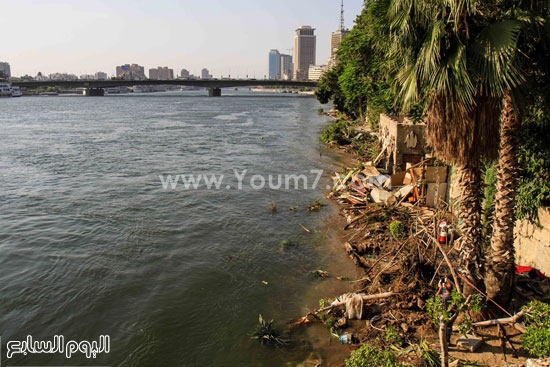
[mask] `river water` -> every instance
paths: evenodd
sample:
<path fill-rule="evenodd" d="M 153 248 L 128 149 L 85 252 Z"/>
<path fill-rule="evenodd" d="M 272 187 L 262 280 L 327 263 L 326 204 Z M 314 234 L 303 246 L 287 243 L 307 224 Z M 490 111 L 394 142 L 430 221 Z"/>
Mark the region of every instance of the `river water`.
<path fill-rule="evenodd" d="M 283 349 L 262 346 L 248 336 L 256 326 L 259 313 L 281 324 L 304 314 L 308 307 L 315 306 L 314 296 L 306 295 L 320 281 L 309 275 L 310 270 L 326 267 L 331 257 L 326 255 L 326 228 L 334 213 L 327 207 L 310 213 L 306 207 L 325 195 L 330 173 L 337 161 L 319 144 L 318 136 L 329 119 L 317 114 L 318 102 L 313 98 L 277 94 L 225 91 L 222 98 L 205 98 L 205 92 L 180 92 L 143 95 L 121 95 L 98 98 L 71 96 L 0 99 L 0 328 L 3 364 L 10 365 L 201 366 L 271 366 L 292 365 L 307 358 L 311 347 L 306 342 Z M 89 360 L 77 352 L 70 360 L 60 354 L 6 355 L 6 342 L 25 339 L 29 334 L 36 340 L 51 340 L 56 335 L 64 336 L 65 341 L 98 341 L 101 334 L 110 336 L 110 351 Z M 224 175 L 221 189 L 185 188 L 181 182 L 175 189 L 163 187 L 160 176 L 177 175 Z M 249 182 L 254 174 L 268 179 L 268 175 L 306 174 L 309 189 L 286 189 L 258 188 L 262 178 Z M 324 170 L 318 185 L 312 189 L 317 174 L 310 170 Z M 245 176 L 240 190 L 234 170 Z M 280 247 L 283 240 L 289 240 L 294 246 Z M 270 210 L 276 202 L 277 212 Z"/>

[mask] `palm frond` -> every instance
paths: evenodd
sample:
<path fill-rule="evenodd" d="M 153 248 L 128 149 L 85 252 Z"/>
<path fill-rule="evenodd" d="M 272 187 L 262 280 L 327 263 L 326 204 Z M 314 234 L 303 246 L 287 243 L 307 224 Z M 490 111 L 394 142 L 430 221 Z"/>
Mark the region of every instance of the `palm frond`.
<path fill-rule="evenodd" d="M 480 78 L 481 88 L 481 92 L 496 96 L 502 95 L 505 91 L 517 87 L 526 80 L 518 64 L 515 60 L 517 49 L 517 43 L 521 30 L 521 22 L 514 20 L 506 20 L 499 22 L 493 23 L 487 26 L 481 31 L 468 48 L 468 50 L 472 57 L 473 66 L 476 70 Z"/>

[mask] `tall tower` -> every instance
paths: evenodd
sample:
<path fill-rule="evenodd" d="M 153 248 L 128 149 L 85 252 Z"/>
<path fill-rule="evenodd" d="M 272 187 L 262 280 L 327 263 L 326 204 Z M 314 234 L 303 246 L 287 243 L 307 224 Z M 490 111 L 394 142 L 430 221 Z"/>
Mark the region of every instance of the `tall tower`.
<path fill-rule="evenodd" d="M 281 57 L 279 51 L 275 49 L 271 49 L 269 53 L 269 79 L 273 80 L 277 80 L 281 79 Z"/>
<path fill-rule="evenodd" d="M 340 26 L 339 30 L 341 31 L 345 30 L 344 13 L 344 5 L 343 0 L 341 0 L 341 11 L 340 22 Z"/>
<path fill-rule="evenodd" d="M 337 61 L 337 55 L 336 53 L 342 41 L 350 32 L 349 30 L 345 28 L 344 17 L 344 5 L 342 0 L 341 2 L 340 21 L 340 25 L 337 31 L 332 33 L 331 40 L 331 49 L 329 63 L 329 67 L 333 66 Z"/>
<path fill-rule="evenodd" d="M 294 51 L 294 76 L 296 80 L 308 80 L 309 65 L 316 65 L 316 42 L 315 29 L 310 26 L 303 26 L 295 30 L 297 31 L 294 40 L 295 44 Z"/>

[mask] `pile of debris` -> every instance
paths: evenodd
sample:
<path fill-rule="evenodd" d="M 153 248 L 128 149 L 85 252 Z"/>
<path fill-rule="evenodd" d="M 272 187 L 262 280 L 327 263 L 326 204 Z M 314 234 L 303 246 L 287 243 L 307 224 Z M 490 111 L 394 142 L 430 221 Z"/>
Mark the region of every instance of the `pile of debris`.
<path fill-rule="evenodd" d="M 390 175 L 381 173 L 377 168 L 371 165 L 361 163 L 358 167 L 350 169 L 344 174 L 337 173 L 333 176 L 334 184 L 331 196 L 341 203 L 347 203 L 355 205 L 360 205 L 371 202 L 376 203 L 383 203 L 387 205 L 398 204 L 412 204 L 419 201 L 429 207 L 436 207 L 446 201 L 448 188 L 448 166 L 436 166 L 431 164 L 431 160 L 425 160 L 415 165 L 409 165 L 405 171 Z"/>

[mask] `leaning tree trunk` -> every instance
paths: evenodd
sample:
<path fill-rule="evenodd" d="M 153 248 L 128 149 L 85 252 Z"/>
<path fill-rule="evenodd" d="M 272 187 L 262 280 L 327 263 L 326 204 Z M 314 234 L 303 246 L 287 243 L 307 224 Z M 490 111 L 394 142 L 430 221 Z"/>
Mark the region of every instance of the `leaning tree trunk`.
<path fill-rule="evenodd" d="M 507 94 L 504 99 L 503 111 L 501 120 L 500 145 L 500 154 L 497 175 L 497 181 L 493 230 L 486 271 L 485 283 L 487 295 L 503 306 L 507 306 L 510 300 L 515 266 L 514 236 L 516 191 L 518 175 L 518 160 L 520 124 L 514 113 L 511 96 Z"/>
<path fill-rule="evenodd" d="M 483 256 L 481 248 L 481 184 L 481 172 L 477 167 L 458 166 L 458 184 L 461 191 L 460 204 L 458 215 L 461 224 L 460 228 L 461 232 L 460 244 L 461 250 L 461 255 L 460 263 L 463 275 L 473 284 L 479 288 L 482 282 L 482 276 Z M 467 295 L 474 294 L 475 290 L 466 283 L 464 286 L 464 293 Z"/>

